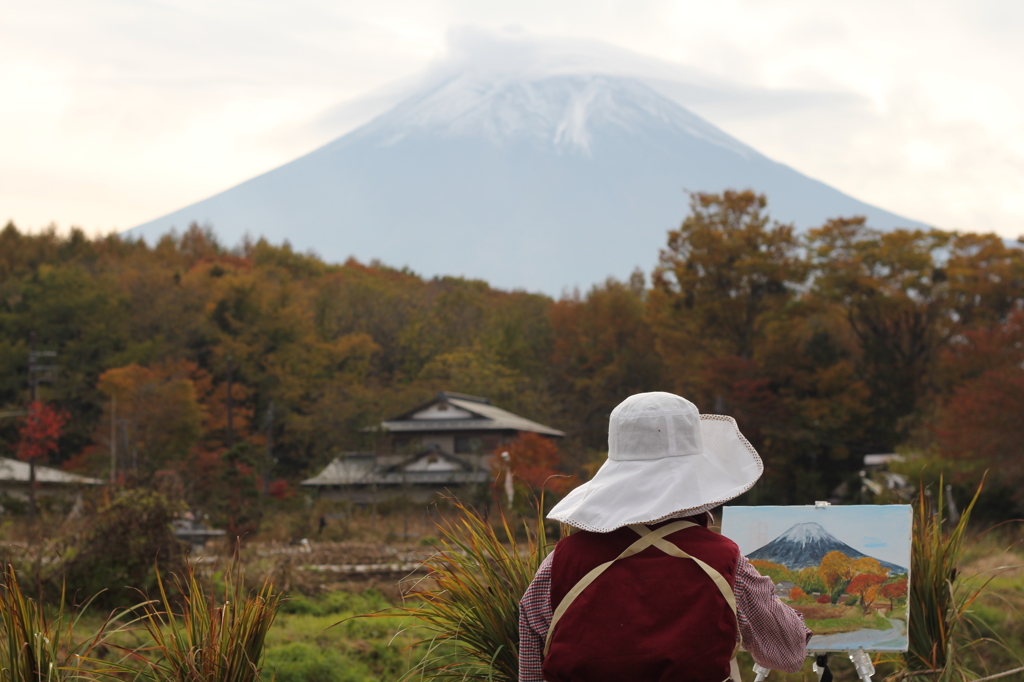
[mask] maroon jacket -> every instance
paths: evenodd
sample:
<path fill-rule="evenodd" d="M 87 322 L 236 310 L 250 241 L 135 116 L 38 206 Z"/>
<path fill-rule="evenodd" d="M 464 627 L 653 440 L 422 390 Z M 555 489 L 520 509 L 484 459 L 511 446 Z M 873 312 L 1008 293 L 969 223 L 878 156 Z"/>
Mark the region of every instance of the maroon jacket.
<path fill-rule="evenodd" d="M 693 561 L 670 556 L 655 547 L 649 547 L 638 554 L 614 563 L 576 598 L 557 624 L 543 668 L 545 682 L 621 682 L 625 680 L 677 682 L 720 682 L 730 675 L 729 665 L 737 640 L 737 621 L 726 600 L 703 569 Z M 607 533 L 578 532 L 558 542 L 553 560 L 551 603 L 556 607 L 575 584 L 593 568 L 616 557 L 640 536 L 630 528 L 623 528 Z M 740 554 L 736 544 L 724 537 L 701 526 L 683 529 L 665 537 L 681 549 L 717 569 L 733 587 Z M 704 523 L 704 518 L 689 518 L 696 523 Z"/>

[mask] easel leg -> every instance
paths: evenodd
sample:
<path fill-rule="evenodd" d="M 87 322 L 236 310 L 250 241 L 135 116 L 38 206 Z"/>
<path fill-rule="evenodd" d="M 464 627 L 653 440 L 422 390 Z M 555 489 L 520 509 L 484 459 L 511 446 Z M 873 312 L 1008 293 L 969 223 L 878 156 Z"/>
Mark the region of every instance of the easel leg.
<path fill-rule="evenodd" d="M 832 682 L 833 678 L 832 673 L 828 666 L 827 657 L 828 657 L 827 653 L 816 655 L 814 664 L 812 666 L 812 671 L 817 675 L 819 682 Z"/>
<path fill-rule="evenodd" d="M 849 658 L 853 663 L 857 672 L 858 676 L 862 682 L 870 682 L 871 678 L 875 671 L 873 664 L 869 655 L 861 649 L 850 653 Z"/>

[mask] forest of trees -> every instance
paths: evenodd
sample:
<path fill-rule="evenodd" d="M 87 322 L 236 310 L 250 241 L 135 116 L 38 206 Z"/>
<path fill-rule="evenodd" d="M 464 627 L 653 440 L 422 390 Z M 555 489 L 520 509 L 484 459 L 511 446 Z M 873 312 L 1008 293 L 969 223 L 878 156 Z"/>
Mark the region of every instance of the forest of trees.
<path fill-rule="evenodd" d="M 560 298 L 492 289 L 486 282 L 450 277 L 430 279 L 380 264 L 332 263 L 260 240 L 226 248 L 209 231 L 194 226 L 153 246 L 114 235 L 92 239 L 79 230 L 26 234 L 10 223 L 0 233 L 0 412 L 24 411 L 29 401 L 29 348 L 57 351 L 57 371 L 39 386 L 39 399 L 65 421 L 49 463 L 106 477 L 112 432 L 117 440 L 120 471 L 143 484 L 175 471 L 193 496 L 226 468 L 268 487 L 292 484 L 343 451 L 372 447 L 370 427 L 446 389 L 485 396 L 501 407 L 567 431 L 560 468 L 582 475 L 606 448 L 607 416 L 616 403 L 636 391 L 665 390 L 687 396 L 704 412 L 732 414 L 765 460 L 766 475 L 747 499 L 761 503 L 804 503 L 823 498 L 862 467 L 863 454 L 902 451 L 944 464 L 952 477 L 968 486 L 989 466 L 1000 472 L 987 488 L 1005 514 L 1024 512 L 1024 507 L 1024 319 L 1024 250 L 993 235 L 923 230 L 874 231 L 860 219 L 836 219 L 804 233 L 770 219 L 765 198 L 748 191 L 692 195 L 691 214 L 669 235 L 652 271 Z M 0 418 L 0 455 L 18 456 L 25 419 Z M 225 456 L 229 442 L 249 444 L 245 468 Z M 227 405 L 231 404 L 233 431 L 228 433 Z"/>

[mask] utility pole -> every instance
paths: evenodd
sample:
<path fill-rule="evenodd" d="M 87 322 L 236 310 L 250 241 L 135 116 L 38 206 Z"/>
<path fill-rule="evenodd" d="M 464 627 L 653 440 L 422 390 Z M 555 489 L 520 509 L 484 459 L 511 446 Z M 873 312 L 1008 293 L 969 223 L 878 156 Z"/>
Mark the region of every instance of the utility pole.
<path fill-rule="evenodd" d="M 116 477 L 116 396 L 112 396 L 111 409 L 110 444 L 110 485 L 112 490 Z"/>
<path fill-rule="evenodd" d="M 57 365 L 45 365 L 39 364 L 39 358 L 55 358 L 57 354 L 55 351 L 36 351 L 36 333 L 33 329 L 30 333 L 30 347 L 28 373 L 30 392 L 30 403 L 29 416 L 31 416 L 31 409 L 38 401 L 38 386 L 41 381 L 48 380 L 52 381 Z M 29 513 L 31 517 L 35 517 L 37 511 L 36 498 L 36 465 L 34 457 L 30 457 L 28 462 L 29 466 Z"/>
<path fill-rule="evenodd" d="M 33 329 L 30 334 L 29 373 L 30 397 L 29 416 L 35 407 L 37 399 L 36 362 L 36 333 Z M 36 481 L 35 458 L 29 456 L 29 516 L 34 519 L 37 513 L 36 494 Z"/>
<path fill-rule="evenodd" d="M 227 360 L 227 396 L 226 401 L 227 419 L 226 444 L 228 449 L 232 448 L 234 443 L 233 422 L 233 399 L 232 395 L 233 375 L 232 358 L 229 356 Z"/>
<path fill-rule="evenodd" d="M 274 403 L 271 399 L 268 406 L 265 422 L 266 432 L 266 451 L 264 469 L 262 479 L 262 491 L 264 496 L 268 495 L 269 485 L 269 480 L 271 473 L 271 469 L 274 462 L 273 455 L 273 432 L 274 410 Z"/>

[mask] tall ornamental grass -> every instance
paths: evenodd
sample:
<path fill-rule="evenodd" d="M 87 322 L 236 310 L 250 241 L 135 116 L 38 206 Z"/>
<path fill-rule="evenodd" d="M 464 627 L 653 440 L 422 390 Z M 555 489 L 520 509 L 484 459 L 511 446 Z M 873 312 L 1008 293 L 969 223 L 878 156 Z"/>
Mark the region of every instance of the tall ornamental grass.
<path fill-rule="evenodd" d="M 460 513 L 458 518 L 439 525 L 440 536 L 436 553 L 424 562 L 437 588 L 413 593 L 421 602 L 418 606 L 400 608 L 432 635 L 419 643 L 428 645 L 426 656 L 402 679 L 467 680 L 514 682 L 518 679 L 518 620 L 520 600 L 550 548 L 544 524 L 543 501 L 538 504 L 536 519 L 525 523 L 526 541 L 518 540 L 513 528 L 503 514 L 497 528 L 457 500 L 451 500 Z"/>
<path fill-rule="evenodd" d="M 146 677 L 154 682 L 256 682 L 260 681 L 267 634 L 280 607 L 281 599 L 268 576 L 260 588 L 249 593 L 244 590 L 241 565 L 237 561 L 223 576 L 222 598 L 218 603 L 212 587 L 207 591 L 196 576 L 194 567 L 189 566 L 184 579 L 176 584 L 182 597 L 179 607 L 168 597 L 165 582 L 158 572 L 157 577 L 161 600 L 144 603 L 140 620 L 153 642 L 152 646 L 138 652 L 146 662 Z"/>
<path fill-rule="evenodd" d="M 13 567 L 9 563 L 3 571 L 3 584 L 0 589 L 0 682 L 57 682 L 80 679 L 95 679 L 84 667 L 93 649 L 102 639 L 105 624 L 94 638 L 81 641 L 74 634 L 80 615 L 71 615 L 71 609 L 66 607 L 64 592 L 57 608 L 48 609 L 39 602 L 25 596 Z"/>
<path fill-rule="evenodd" d="M 934 507 L 923 491 L 914 507 L 914 525 L 912 542 L 911 575 L 908 607 L 909 647 L 903 658 L 906 669 L 897 676 L 902 679 L 931 680 L 941 682 L 977 679 L 978 675 L 969 669 L 966 655 L 979 644 L 980 640 L 971 636 L 970 606 L 986 586 L 978 580 L 962 576 L 958 566 L 963 556 L 969 518 L 981 492 L 981 486 L 962 514 L 957 524 L 948 530 L 943 530 L 944 512 L 941 493 L 934 496 Z"/>

